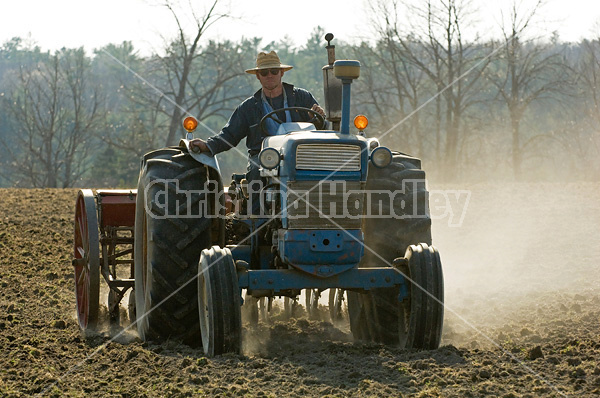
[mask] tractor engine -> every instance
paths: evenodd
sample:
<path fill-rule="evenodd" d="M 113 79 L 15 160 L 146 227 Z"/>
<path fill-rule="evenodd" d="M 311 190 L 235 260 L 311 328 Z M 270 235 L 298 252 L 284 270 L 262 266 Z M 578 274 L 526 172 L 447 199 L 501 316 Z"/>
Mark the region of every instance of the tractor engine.
<path fill-rule="evenodd" d="M 261 173 L 267 181 L 265 199 L 271 214 L 278 217 L 277 228 L 273 228 L 272 246 L 280 261 L 302 271 L 321 277 L 328 277 L 344 271 L 357 265 L 363 256 L 363 235 L 361 231 L 368 156 L 366 141 L 353 136 L 330 132 L 325 133 L 311 132 L 312 133 L 280 135 L 266 138 L 259 158 L 262 168 Z"/>

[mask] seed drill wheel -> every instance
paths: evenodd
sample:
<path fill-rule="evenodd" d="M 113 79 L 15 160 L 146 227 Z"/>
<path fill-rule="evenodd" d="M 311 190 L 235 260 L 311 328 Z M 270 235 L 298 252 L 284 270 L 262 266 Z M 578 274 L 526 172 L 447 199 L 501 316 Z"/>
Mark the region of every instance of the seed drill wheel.
<path fill-rule="evenodd" d="M 333 289 L 329 289 L 329 311 L 331 320 L 334 325 L 339 324 L 344 320 L 344 315 L 343 304 L 345 291 L 342 289 L 331 288 Z"/>
<path fill-rule="evenodd" d="M 142 340 L 157 340 L 176 339 L 193 346 L 200 343 L 200 331 L 198 315 L 196 278 L 198 273 L 198 263 L 202 249 L 211 247 L 211 218 L 203 212 L 208 201 L 208 212 L 212 211 L 205 185 L 208 179 L 207 167 L 195 161 L 186 151 L 179 148 L 166 148 L 144 155 L 137 191 L 135 225 L 134 259 L 135 287 L 135 308 L 138 334 Z"/>
<path fill-rule="evenodd" d="M 239 353 L 241 349 L 241 299 L 236 270 L 230 249 L 213 246 L 212 248 L 203 250 L 200 259 L 198 271 L 198 305 L 203 348 L 206 355 L 211 356 L 229 353 Z"/>
<path fill-rule="evenodd" d="M 74 260 L 73 260 L 75 280 L 76 304 L 78 320 L 81 329 L 86 330 L 94 328 L 98 320 L 99 304 L 99 278 L 100 270 L 99 247 L 99 233 L 95 199 L 92 191 L 88 189 L 79 190 L 77 199 L 74 226 Z"/>
<path fill-rule="evenodd" d="M 128 304 L 128 313 L 129 319 L 131 323 L 135 322 L 136 318 L 135 295 L 135 290 L 131 289 L 129 293 Z"/>
<path fill-rule="evenodd" d="M 405 258 L 408 264 L 398 267 L 411 280 L 407 282 L 409 296 L 399 304 L 398 326 L 400 345 L 408 348 L 435 349 L 439 346 L 442 332 L 444 305 L 443 307 L 444 293 L 442 268 L 438 250 L 424 243 L 407 247 Z"/>
<path fill-rule="evenodd" d="M 305 292 L 306 295 L 305 300 L 307 314 L 310 319 L 316 319 L 319 317 L 318 310 L 318 304 L 320 293 L 318 289 L 307 289 Z"/>

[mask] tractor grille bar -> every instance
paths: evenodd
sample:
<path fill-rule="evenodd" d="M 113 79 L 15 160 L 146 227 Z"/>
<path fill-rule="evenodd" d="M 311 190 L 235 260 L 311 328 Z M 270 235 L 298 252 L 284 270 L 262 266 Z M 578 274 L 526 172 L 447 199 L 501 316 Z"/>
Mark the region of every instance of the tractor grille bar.
<path fill-rule="evenodd" d="M 359 181 L 296 181 L 288 183 L 287 210 L 288 228 L 293 229 L 360 229 L 363 214 L 364 190 L 364 184 Z"/>
<path fill-rule="evenodd" d="M 360 147 L 356 145 L 334 144 L 299 144 L 296 150 L 296 169 L 301 170 L 316 170 L 339 171 L 361 171 L 361 152 Z"/>

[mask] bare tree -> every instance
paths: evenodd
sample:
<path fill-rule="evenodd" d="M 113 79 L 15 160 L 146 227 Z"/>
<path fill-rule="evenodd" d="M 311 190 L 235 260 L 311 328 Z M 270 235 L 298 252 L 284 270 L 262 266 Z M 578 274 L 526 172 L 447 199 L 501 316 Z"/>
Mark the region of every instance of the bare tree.
<path fill-rule="evenodd" d="M 582 43 L 582 51 L 581 60 L 577 68 L 577 74 L 579 77 L 586 96 L 586 102 L 588 102 L 587 110 L 588 116 L 592 121 L 594 128 L 600 127 L 600 93 L 597 89 L 600 85 L 600 38 L 592 40 L 584 40 Z"/>
<path fill-rule="evenodd" d="M 213 0 L 203 14 L 196 12 L 190 2 L 181 6 L 175 2 L 163 3 L 173 17 L 177 33 L 174 39 L 166 39 L 162 54 L 157 53 L 147 58 L 140 58 L 133 54 L 133 49 L 125 46 L 100 49 L 97 54 L 104 69 L 109 65 L 121 69 L 110 72 L 120 81 L 119 88 L 112 88 L 120 93 L 119 99 L 124 99 L 124 103 L 118 104 L 119 112 L 111 113 L 105 122 L 106 127 L 99 136 L 108 146 L 107 152 L 115 151 L 123 158 L 131 155 L 136 159 L 150 150 L 167 145 L 177 145 L 183 133 L 181 122 L 186 115 L 193 115 L 204 123 L 198 131 L 203 132 L 206 125 L 215 130 L 223 125 L 239 101 L 249 95 L 248 82 L 240 65 L 251 65 L 259 39 L 244 39 L 238 42 L 204 40 L 206 31 L 210 26 L 229 14 L 217 13 L 219 1 Z M 193 36 L 189 35 L 191 25 Z M 111 109 L 115 109 L 115 104 L 111 104 Z"/>
<path fill-rule="evenodd" d="M 176 145 L 184 132 L 181 127 L 182 118 L 187 114 L 192 115 L 202 121 L 217 117 L 223 124 L 238 103 L 249 95 L 248 88 L 249 84 L 240 65 L 247 65 L 252 63 L 248 56 L 254 52 L 258 42 L 254 40 L 245 40 L 238 43 L 211 41 L 196 50 L 184 85 L 182 78 L 181 62 L 178 58 L 176 48 L 171 48 L 171 54 L 165 57 L 155 56 L 145 62 L 144 80 L 126 86 L 126 92 L 132 109 L 143 109 L 147 116 L 144 125 L 148 138 L 145 142 L 163 145 Z M 112 144 L 121 139 L 117 136 L 109 137 Z M 124 141 L 120 145 L 131 146 Z M 163 134 L 168 131 L 167 137 Z"/>
<path fill-rule="evenodd" d="M 520 179 L 522 175 L 522 166 L 524 154 L 533 143 L 543 137 L 541 134 L 524 138 L 520 128 L 523 118 L 527 110 L 533 102 L 550 99 L 553 95 L 564 91 L 568 84 L 567 69 L 560 53 L 556 51 L 557 43 L 550 43 L 546 44 L 525 38 L 528 30 L 543 4 L 543 0 L 538 0 L 533 7 L 524 11 L 517 3 L 513 1 L 507 22 L 502 25 L 503 40 L 501 44 L 502 48 L 499 59 L 500 69 L 488 76 L 497 89 L 500 97 L 506 104 L 510 120 L 512 162 L 515 178 Z"/>
<path fill-rule="evenodd" d="M 86 171 L 89 166 L 88 154 L 92 141 L 91 136 L 101 117 L 100 105 L 101 101 L 96 88 L 89 86 L 89 73 L 90 65 L 82 48 L 75 50 L 63 50 L 58 52 L 47 61 L 43 61 L 33 68 L 21 67 L 9 95 L 10 100 L 6 104 L 16 123 L 17 130 L 10 144 L 4 141 L 3 145 L 11 148 L 10 179 L 18 185 L 38 187 L 71 187 Z"/>
<path fill-rule="evenodd" d="M 164 136 L 169 124 L 169 114 L 165 108 L 166 97 L 157 94 L 157 90 L 153 90 L 150 83 L 144 76 L 152 80 L 155 73 L 151 68 L 153 64 L 152 60 L 138 57 L 130 43 L 124 43 L 120 46 L 109 45 L 96 51 L 94 63 L 98 76 L 102 76 L 109 81 L 103 84 L 103 88 L 107 91 L 106 114 L 102 129 L 98 131 L 98 138 L 107 144 L 109 152 L 114 150 L 128 157 L 134 156 L 135 164 L 132 173 L 139 167 L 137 163 L 141 156 L 152 149 L 158 148 L 164 145 Z"/>
<path fill-rule="evenodd" d="M 221 43 L 211 42 L 202 46 L 202 40 L 210 26 L 229 15 L 217 11 L 219 0 L 214 0 L 201 17 L 192 8 L 190 14 L 194 22 L 194 34 L 188 38 L 180 13 L 171 2 L 164 3 L 174 18 L 177 28 L 177 37 L 168 44 L 165 56 L 155 58 L 161 71 L 165 76 L 165 80 L 159 87 L 168 98 L 168 102 L 157 108 L 168 113 L 169 123 L 166 145 L 175 145 L 179 141 L 181 130 L 181 120 L 186 113 L 190 113 L 202 120 L 230 107 L 228 101 L 241 99 L 240 94 L 231 90 L 229 84 L 234 84 L 233 79 L 243 74 L 239 67 L 243 54 L 238 45 L 230 42 Z"/>
<path fill-rule="evenodd" d="M 147 83 L 139 81 L 140 77 L 151 75 L 151 71 L 147 69 L 148 60 L 137 55 L 131 42 L 124 42 L 119 45 L 110 44 L 95 51 L 92 67 L 97 79 L 102 79 L 102 89 L 106 93 L 105 108 L 105 118 L 102 123 L 102 127 L 98 132 L 98 138 L 106 143 L 110 150 L 116 150 L 129 156 L 134 155 L 135 161 L 135 168 L 140 157 L 151 149 L 161 147 L 164 143 L 164 133 L 169 125 L 158 108 L 163 105 L 161 101 L 156 101 L 156 91 L 153 98 L 145 91 L 149 88 Z"/>
<path fill-rule="evenodd" d="M 580 102 L 576 102 L 573 106 L 567 108 L 570 114 L 567 119 L 570 123 L 570 134 L 566 136 L 556 134 L 557 138 L 561 143 L 561 149 L 570 152 L 574 171 L 585 178 L 598 179 L 600 172 L 600 94 L 598 90 L 600 83 L 600 37 L 592 40 L 583 40 L 580 47 L 580 53 L 576 63 L 573 68 L 578 80 L 577 86 Z M 582 113 L 586 117 L 581 117 Z M 575 58 L 572 54 L 571 59 Z"/>
<path fill-rule="evenodd" d="M 355 49 L 356 56 L 364 65 L 361 78 L 358 82 L 357 91 L 362 104 L 372 107 L 376 114 L 381 126 L 387 128 L 406 118 L 408 114 L 414 113 L 403 126 L 398 126 L 401 139 L 394 140 L 394 144 L 404 146 L 410 143 L 417 143 L 416 156 L 423 156 L 426 137 L 422 130 L 421 121 L 421 116 L 417 111 L 423 100 L 427 85 L 423 71 L 416 67 L 404 54 L 402 48 L 387 32 L 373 48 L 364 43 Z"/>
<path fill-rule="evenodd" d="M 479 91 L 482 72 L 490 62 L 488 55 L 490 51 L 485 45 L 480 45 L 476 36 L 468 42 L 463 35 L 463 29 L 472 25 L 470 6 L 469 2 L 457 0 L 419 2 L 417 6 L 410 5 L 408 1 L 387 1 L 379 0 L 372 4 L 374 11 L 378 18 L 378 30 L 388 49 L 394 48 L 396 69 L 411 65 L 425 75 L 435 90 L 429 94 L 433 96 L 435 105 L 433 134 L 436 157 L 442 159 L 443 169 L 447 178 L 456 173 L 459 144 L 461 140 L 461 131 L 469 131 L 463 128 L 464 117 L 468 109 L 479 101 Z M 403 73 L 405 86 L 401 91 L 411 102 L 411 106 L 422 105 L 424 94 L 418 95 L 418 88 L 421 84 L 421 77 L 412 70 L 408 75 L 405 68 Z M 407 20 L 415 23 L 410 26 L 400 23 Z M 404 13 L 402 22 L 398 16 Z"/>

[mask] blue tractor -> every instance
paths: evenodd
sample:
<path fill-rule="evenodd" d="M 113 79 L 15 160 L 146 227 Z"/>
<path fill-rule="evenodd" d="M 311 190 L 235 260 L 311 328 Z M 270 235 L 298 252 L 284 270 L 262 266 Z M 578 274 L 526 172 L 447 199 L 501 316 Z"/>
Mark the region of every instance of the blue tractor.
<path fill-rule="evenodd" d="M 135 314 L 141 339 L 176 338 L 193 345 L 201 344 L 206 355 L 241 351 L 241 319 L 242 291 L 257 299 L 264 297 L 297 297 L 301 290 L 343 289 L 347 295 L 351 331 L 356 339 L 399 345 L 406 348 L 434 349 L 439 346 L 443 320 L 443 279 L 439 254 L 431 244 L 431 224 L 424 173 L 417 158 L 383 147 L 377 139 L 364 137 L 365 118 L 355 121 L 358 131 L 350 132 L 351 82 L 361 74 L 359 61 L 335 60 L 332 35 L 328 34 L 328 64 L 323 69 L 324 74 L 327 118 L 332 125 L 332 130 L 316 130 L 314 123 L 280 123 L 278 134 L 265 138 L 259 155 L 262 181 L 248 182 L 243 175 L 235 175 L 229 188 L 225 188 L 216 157 L 191 151 L 189 143 L 195 122 L 187 118 L 184 123 L 189 135 L 179 145 L 148 153 L 143 159 L 136 199 L 134 236 Z M 256 199 L 262 212 L 257 215 L 250 211 Z M 289 111 L 312 112 L 303 108 Z"/>

